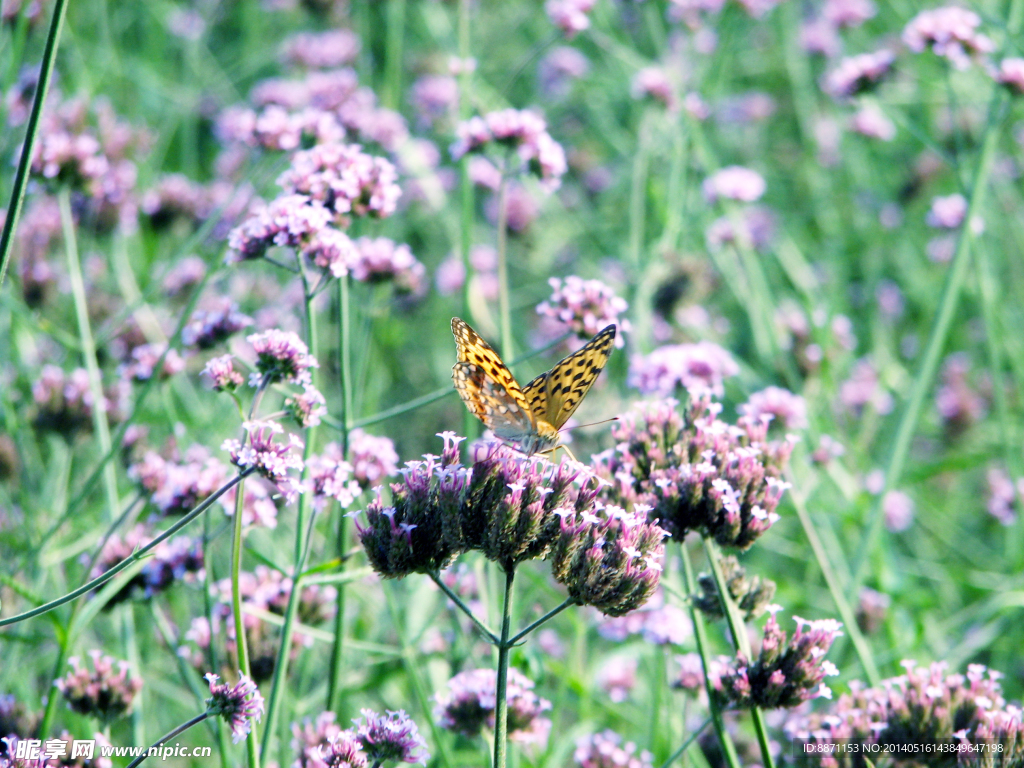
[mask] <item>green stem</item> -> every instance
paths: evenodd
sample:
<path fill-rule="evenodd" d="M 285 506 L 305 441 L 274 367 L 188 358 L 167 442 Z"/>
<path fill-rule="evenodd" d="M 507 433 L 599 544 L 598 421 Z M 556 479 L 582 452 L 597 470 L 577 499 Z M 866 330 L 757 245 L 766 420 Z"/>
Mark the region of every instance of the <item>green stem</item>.
<path fill-rule="evenodd" d="M 0 286 L 3 285 L 9 263 L 14 234 L 22 209 L 43 109 L 53 75 L 54 66 L 68 0 L 56 0 L 54 6 L 46 41 L 37 85 L 23 143 L 2 233 L 0 233 Z"/>
<path fill-rule="evenodd" d="M 214 503 L 223 494 L 241 482 L 253 470 L 246 470 L 232 479 L 177 522 L 146 545 L 138 549 L 126 558 L 103 573 L 75 590 L 36 608 L 11 617 L 0 619 L 0 627 L 14 624 L 44 614 L 89 592 L 101 585 L 148 553 L 194 520 Z"/>
<path fill-rule="evenodd" d="M 385 102 L 390 109 L 399 109 L 402 91 L 403 55 L 405 27 L 406 0 L 388 0 L 387 9 L 386 65 L 387 69 L 386 77 Z"/>
<path fill-rule="evenodd" d="M 637 150 L 634 158 L 631 179 L 629 218 L 629 251 L 630 261 L 635 271 L 639 275 L 642 260 L 645 231 L 646 207 L 646 197 L 649 163 L 649 146 L 647 113 L 645 112 L 641 120 Z"/>
<path fill-rule="evenodd" d="M 706 536 L 703 540 L 705 549 L 714 578 L 726 620 L 736 648 L 748 662 L 752 660 L 752 651 L 744 622 L 737 606 L 729 593 L 728 586 L 721 568 L 721 553 L 713 539 Z M 753 705 L 750 709 L 762 756 L 763 763 L 766 768 L 775 768 L 766 725 L 760 708 Z"/>
<path fill-rule="evenodd" d="M 498 191 L 497 236 L 500 329 L 502 356 L 504 360 L 512 360 L 514 351 L 514 346 L 512 337 L 507 258 L 507 234 L 508 206 L 507 202 L 508 186 L 508 179 L 504 163 Z"/>
<path fill-rule="evenodd" d="M 173 729 L 158 739 L 141 755 L 129 764 L 127 768 L 136 768 L 144 762 L 149 756 L 149 752 L 159 747 L 176 736 L 210 717 L 211 713 L 207 711 L 198 715 Z"/>
<path fill-rule="evenodd" d="M 339 280 L 339 363 L 342 393 L 341 418 L 341 446 L 342 456 L 347 457 L 352 418 L 352 391 L 350 277 L 344 274 Z M 342 582 L 337 585 L 334 633 L 329 671 L 326 705 L 327 710 L 334 711 L 340 704 L 341 676 L 344 651 L 344 631 L 346 600 L 346 584 Z M 339 507 L 335 549 L 341 572 L 346 570 L 348 561 L 346 554 L 348 534 L 348 519 Z"/>
<path fill-rule="evenodd" d="M 962 227 L 955 254 L 949 268 L 930 336 L 925 349 L 921 366 L 914 381 L 910 397 L 901 415 L 885 472 L 884 486 L 871 512 L 867 532 L 859 549 L 859 555 L 849 593 L 856 600 L 866 576 L 868 565 L 878 544 L 884 519 L 882 505 L 886 492 L 896 487 L 901 480 L 911 442 L 927 395 L 932 385 L 945 345 L 968 271 L 973 237 L 971 222 L 982 211 L 985 194 L 1003 120 L 1005 97 L 1001 86 L 990 104 L 988 123 L 973 181 L 968 208 Z"/>
<path fill-rule="evenodd" d="M 506 578 L 503 604 L 501 638 L 498 648 L 498 659 L 496 681 L 496 697 L 493 768 L 505 768 L 507 757 L 507 737 L 508 721 L 507 698 L 507 684 L 510 644 L 511 605 L 515 567 L 509 563 L 505 572 Z"/>
<path fill-rule="evenodd" d="M 232 613 L 234 618 L 236 650 L 239 672 L 251 678 L 251 673 L 240 588 L 242 537 L 243 526 L 242 522 L 244 503 L 244 479 L 237 486 L 234 514 L 231 559 L 231 579 Z M 249 768 L 259 768 L 259 753 L 254 724 L 247 737 L 247 764 Z"/>
<path fill-rule="evenodd" d="M 483 621 L 478 618 L 453 590 L 445 584 L 437 573 L 429 573 L 430 577 L 434 582 L 449 598 L 474 624 L 485 636 L 488 642 L 495 645 L 499 644 L 499 638 Z"/>
<path fill-rule="evenodd" d="M 689 747 L 712 721 L 712 718 L 709 717 L 695 730 L 691 734 L 683 743 L 661 766 L 661 768 L 669 768 Z"/>
<path fill-rule="evenodd" d="M 70 629 L 73 621 L 69 621 L 63 632 L 59 645 L 58 657 L 54 667 L 54 671 L 47 696 L 47 702 L 40 725 L 39 733 L 44 735 L 50 733 L 58 702 L 62 698 L 56 682 L 62 675 L 67 662 L 70 639 Z"/>
<path fill-rule="evenodd" d="M 58 192 L 58 203 L 66 252 L 68 270 L 79 330 L 80 341 L 93 402 L 92 414 L 94 429 L 101 454 L 111 452 L 112 444 L 110 430 L 105 407 L 105 400 L 94 340 L 89 319 L 86 291 L 80 262 L 68 188 L 64 186 Z M 109 520 L 117 519 L 121 503 L 118 498 L 116 468 L 112 463 L 106 463 L 103 474 Z M 159 374 L 154 370 L 154 377 Z"/>
<path fill-rule="evenodd" d="M 519 632 L 508 641 L 511 646 L 519 644 L 524 638 L 536 629 L 566 609 L 575 604 L 572 600 L 567 599 L 562 604 L 551 610 Z"/>
<path fill-rule="evenodd" d="M 711 719 L 729 768 L 740 768 L 739 759 L 734 745 L 725 725 L 721 708 L 710 680 L 709 672 L 711 666 L 710 646 L 703 617 L 691 598 L 698 593 L 698 589 L 689 554 L 684 541 L 679 543 L 682 556 L 687 593 L 691 596 L 689 606 L 698 652 L 701 657 Z"/>

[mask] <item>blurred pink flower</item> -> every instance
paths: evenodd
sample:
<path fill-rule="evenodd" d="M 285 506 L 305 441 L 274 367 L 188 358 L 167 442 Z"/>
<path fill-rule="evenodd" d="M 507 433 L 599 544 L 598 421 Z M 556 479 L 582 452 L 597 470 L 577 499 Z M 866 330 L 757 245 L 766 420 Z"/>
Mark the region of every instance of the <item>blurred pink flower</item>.
<path fill-rule="evenodd" d="M 998 69 L 994 74 L 996 81 L 1006 86 L 1018 95 L 1024 93 L 1024 58 L 1006 58 L 1001 61 Z"/>
<path fill-rule="evenodd" d="M 672 109 L 676 106 L 676 100 L 675 89 L 669 79 L 665 69 L 658 66 L 649 66 L 640 70 L 634 77 L 632 82 L 631 91 L 633 98 L 637 99 L 649 97 L 661 102 L 665 107 Z"/>
<path fill-rule="evenodd" d="M 723 379 L 739 374 L 739 367 L 728 352 L 710 340 L 692 344 L 665 345 L 646 355 L 635 355 L 631 361 L 628 383 L 647 395 L 653 394 L 662 397 L 671 396 L 679 385 L 691 392 L 710 392 L 720 397 L 724 394 Z"/>
<path fill-rule="evenodd" d="M 958 193 L 947 196 L 938 196 L 933 198 L 931 206 L 926 218 L 926 223 L 932 227 L 948 229 L 956 229 L 962 224 L 967 213 L 968 204 L 966 198 Z"/>
<path fill-rule="evenodd" d="M 896 127 L 876 104 L 870 103 L 864 105 L 851 117 L 850 126 L 852 130 L 866 137 L 888 142 L 896 137 Z"/>
<path fill-rule="evenodd" d="M 588 340 L 609 324 L 617 325 L 619 330 L 615 342 L 616 347 L 621 348 L 624 343 L 621 331 L 630 331 L 630 323 L 624 318 L 620 317 L 628 308 L 626 301 L 617 295 L 611 287 L 598 280 L 585 280 L 577 276 L 569 276 L 564 279 L 550 278 L 548 282 L 553 291 L 551 297 L 536 307 L 539 316 L 552 318 L 567 327 L 581 339 Z"/>
<path fill-rule="evenodd" d="M 611 657 L 601 666 L 596 675 L 596 680 L 599 686 L 606 692 L 613 703 L 620 703 L 626 700 L 637 683 L 637 660 L 631 658 Z"/>
<path fill-rule="evenodd" d="M 721 198 L 746 202 L 753 202 L 759 199 L 764 193 L 766 189 L 765 179 L 757 172 L 741 166 L 729 166 L 721 169 L 704 180 L 702 187 L 705 197 L 708 202 L 713 204 Z"/>
<path fill-rule="evenodd" d="M 295 34 L 286 39 L 282 47 L 282 58 L 288 63 L 312 69 L 327 69 L 340 67 L 355 61 L 361 49 L 361 39 L 355 32 L 345 29 L 336 29 L 322 32 L 303 32 Z"/>
<path fill-rule="evenodd" d="M 459 87 L 455 77 L 448 75 L 423 75 L 413 84 L 408 100 L 417 114 L 419 124 L 424 127 L 432 127 L 436 124 L 450 118 L 458 111 Z"/>
<path fill-rule="evenodd" d="M 585 76 L 590 68 L 589 59 L 582 53 L 573 47 L 564 45 L 555 47 L 543 58 L 538 66 L 537 77 L 540 90 L 548 98 L 556 99 L 565 98 L 569 93 L 572 81 Z"/>
<path fill-rule="evenodd" d="M 948 58 L 956 69 L 966 69 L 970 63 L 970 56 L 992 52 L 995 46 L 991 39 L 976 31 L 981 22 L 980 16 L 972 11 L 954 5 L 941 8 L 921 11 L 905 27 L 902 34 L 902 40 L 912 52 L 919 53 L 929 48 L 937 55 Z"/>
<path fill-rule="evenodd" d="M 545 10 L 552 23 L 561 29 L 567 38 L 571 39 L 578 33 L 590 27 L 590 20 L 587 15 L 594 7 L 596 0 L 548 0 L 545 4 Z"/>
<path fill-rule="evenodd" d="M 822 15 L 827 21 L 837 27 L 857 27 L 876 15 L 877 8 L 872 0 L 825 0 Z"/>
<path fill-rule="evenodd" d="M 874 88 L 879 83 L 890 73 L 896 57 L 890 50 L 883 49 L 872 53 L 867 53 L 842 59 L 837 66 L 826 74 L 822 81 L 822 89 L 836 100 L 846 99 Z"/>
<path fill-rule="evenodd" d="M 806 429 L 808 425 L 806 400 L 802 397 L 780 387 L 771 386 L 763 390 L 753 393 L 749 398 L 746 404 L 740 406 L 738 410 L 740 414 L 754 419 L 759 419 L 763 416 L 768 415 L 774 417 L 775 421 L 787 430 Z"/>
<path fill-rule="evenodd" d="M 986 480 L 988 495 L 986 506 L 988 513 L 1005 526 L 1010 526 L 1016 521 L 1017 515 L 1015 508 L 1019 502 L 1018 500 L 1024 493 L 1024 479 L 1018 479 L 1015 484 L 1004 470 L 998 467 L 994 466 L 987 469 Z"/>
<path fill-rule="evenodd" d="M 840 384 L 839 393 L 839 400 L 844 409 L 852 415 L 858 417 L 862 414 L 865 407 L 871 407 L 876 413 L 884 415 L 890 412 L 894 404 L 892 396 L 888 393 L 880 383 L 877 371 L 871 361 L 867 358 L 862 358 L 855 363 L 851 372 L 850 378 Z"/>
<path fill-rule="evenodd" d="M 882 510 L 886 528 L 893 532 L 900 532 L 909 528 L 913 521 L 915 505 L 912 499 L 905 493 L 893 490 L 886 493 L 882 501 Z"/>

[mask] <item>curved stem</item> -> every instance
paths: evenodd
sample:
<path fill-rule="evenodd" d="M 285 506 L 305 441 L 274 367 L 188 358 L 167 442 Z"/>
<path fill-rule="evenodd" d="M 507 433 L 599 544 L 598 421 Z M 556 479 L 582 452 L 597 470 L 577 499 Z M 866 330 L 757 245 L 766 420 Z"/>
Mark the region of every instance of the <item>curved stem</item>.
<path fill-rule="evenodd" d="M 711 667 L 710 648 L 703 616 L 693 603 L 692 596 L 697 594 L 698 589 L 689 554 L 684 541 L 679 543 L 684 567 L 684 574 L 687 592 L 692 597 L 689 601 L 689 608 L 699 655 L 701 656 L 706 692 L 708 697 L 709 709 L 712 722 L 729 768 L 740 768 L 739 759 L 731 738 L 725 726 L 723 715 L 708 673 Z"/>
<path fill-rule="evenodd" d="M 136 768 L 144 762 L 150 755 L 149 753 L 171 739 L 208 718 L 211 714 L 208 710 L 173 729 L 158 739 L 141 755 L 129 764 L 127 768 Z"/>
<path fill-rule="evenodd" d="M 496 696 L 493 768 L 505 768 L 507 757 L 507 730 L 508 726 L 507 695 L 507 685 L 509 653 L 512 646 L 510 642 L 511 605 L 515 567 L 509 564 L 506 571 L 506 580 L 503 604 L 501 638 L 498 648 L 498 662 L 496 680 Z"/>
<path fill-rule="evenodd" d="M 221 496 L 254 470 L 249 469 L 239 474 L 206 499 L 202 503 L 157 537 L 102 574 L 73 591 L 34 609 L 0 620 L 0 627 L 10 625 L 48 612 L 89 592 L 101 585 L 154 549 L 195 519 L 207 509 Z"/>
<path fill-rule="evenodd" d="M 521 640 L 540 626 L 569 607 L 575 604 L 572 600 L 567 599 L 562 604 L 551 610 L 519 632 L 509 640 L 509 644 L 513 646 L 517 645 Z"/>
<path fill-rule="evenodd" d="M 496 646 L 500 641 L 497 635 L 480 619 L 471 610 L 454 591 L 443 582 L 438 573 L 430 573 L 429 576 L 435 583 L 449 598 L 474 624 L 485 636 L 486 641 Z"/>
<path fill-rule="evenodd" d="M 52 77 L 67 4 L 67 0 L 56 0 L 47 35 L 39 77 L 27 126 L 5 220 L 0 238 L 0 286 L 3 285 L 9 263 L 13 238 L 23 205 L 36 138 L 39 132 L 40 120 Z"/>

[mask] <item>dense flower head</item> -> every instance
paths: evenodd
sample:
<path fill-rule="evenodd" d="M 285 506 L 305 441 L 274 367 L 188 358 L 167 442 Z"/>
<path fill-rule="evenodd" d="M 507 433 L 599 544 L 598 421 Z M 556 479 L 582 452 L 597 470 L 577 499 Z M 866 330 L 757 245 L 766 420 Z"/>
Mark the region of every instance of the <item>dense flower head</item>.
<path fill-rule="evenodd" d="M 716 679 L 712 680 L 713 689 L 723 702 L 743 708 L 758 706 L 766 709 L 795 707 L 810 699 L 820 697 L 831 698 L 831 691 L 823 682 L 826 676 L 839 674 L 838 668 L 823 658 L 835 639 L 842 634 L 840 623 L 834 620 L 809 621 L 796 617 L 797 629 L 791 638 L 780 628 L 773 610 L 766 624 L 758 658 L 752 663 L 741 654 L 736 659 L 717 671 Z"/>
<path fill-rule="evenodd" d="M 537 79 L 540 90 L 548 97 L 554 99 L 560 99 L 568 95 L 573 80 L 584 77 L 590 71 L 590 61 L 585 55 L 573 47 L 564 45 L 553 48 L 539 63 L 537 71 Z"/>
<path fill-rule="evenodd" d="M 308 150 L 297 152 L 292 158 L 290 166 L 278 179 L 278 184 L 288 194 L 303 195 L 319 203 L 339 218 L 348 215 L 384 218 L 394 213 L 401 190 L 397 183 L 397 171 L 392 163 L 385 158 L 369 155 L 357 144 L 334 143 L 317 145 Z"/>
<path fill-rule="evenodd" d="M 255 683 L 245 675 L 239 674 L 239 680 L 237 684 L 218 683 L 219 676 L 209 672 L 205 677 L 209 684 L 211 696 L 207 701 L 208 710 L 213 714 L 222 717 L 229 725 L 232 735 L 232 741 L 237 744 L 247 736 L 252 728 L 253 722 L 259 721 L 264 709 L 264 701 Z"/>
<path fill-rule="evenodd" d="M 324 711 L 317 715 L 315 719 L 305 718 L 302 723 L 295 722 L 291 724 L 292 739 L 291 746 L 296 758 L 293 764 L 294 768 L 311 768 L 315 765 L 319 768 L 324 765 L 322 749 L 328 745 L 342 733 L 343 729 L 335 722 L 336 716 L 334 712 Z M 350 765 L 360 768 L 366 765 L 366 756 L 361 754 L 358 762 L 349 761 Z M 361 746 L 351 737 L 356 752 L 361 752 Z"/>
<path fill-rule="evenodd" d="M 352 63 L 361 51 L 361 40 L 358 34 L 346 29 L 334 29 L 321 32 L 304 32 L 295 34 L 286 39 L 283 45 L 282 58 L 289 63 L 312 69 L 329 69 L 343 66 Z"/>
<path fill-rule="evenodd" d="M 234 369 L 232 354 L 212 358 L 208 361 L 201 372 L 202 375 L 208 378 L 213 388 L 217 391 L 233 391 L 244 384 L 244 379 L 241 373 Z"/>
<path fill-rule="evenodd" d="M 288 474 L 289 470 L 301 470 L 303 466 L 302 458 L 294 451 L 300 451 L 303 446 L 302 442 L 297 436 L 289 433 L 285 443 L 276 443 L 274 439 L 275 435 L 284 431 L 280 425 L 271 421 L 246 421 L 242 426 L 248 432 L 249 440 L 246 445 L 235 439 L 227 439 L 222 447 L 230 453 L 231 463 L 243 470 L 254 469 L 257 473 L 273 483 L 285 497 L 288 503 L 294 502 L 300 490 L 297 480 Z"/>
<path fill-rule="evenodd" d="M 846 99 L 872 89 L 890 73 L 896 56 L 886 48 L 872 53 L 861 54 L 841 60 L 837 66 L 825 75 L 822 85 L 823 90 L 835 99 Z"/>
<path fill-rule="evenodd" d="M 415 722 L 403 711 L 389 711 L 383 716 L 369 709 L 360 709 L 362 717 L 354 720 L 356 737 L 368 758 L 378 764 L 389 762 L 421 763 L 426 765 L 429 755 L 424 741 Z"/>
<path fill-rule="evenodd" d="M 890 596 L 865 586 L 860 592 L 856 613 L 857 624 L 864 633 L 871 634 L 879 630 L 885 621 L 892 601 Z"/>
<path fill-rule="evenodd" d="M 203 350 L 209 349 L 225 341 L 234 334 L 253 324 L 253 319 L 240 312 L 237 303 L 227 298 L 223 298 L 211 304 L 208 308 L 196 310 L 182 331 L 181 337 L 183 345 Z"/>
<path fill-rule="evenodd" d="M 440 727 L 471 737 L 477 736 L 485 727 L 493 730 L 495 726 L 496 688 L 496 672 L 492 669 L 474 669 L 457 674 L 448 681 L 448 694 L 437 696 L 434 717 Z M 545 742 L 552 722 L 540 715 L 551 708 L 551 703 L 534 693 L 535 683 L 512 666 L 508 670 L 506 695 L 508 708 L 508 735 L 510 740 L 522 743 L 540 743 Z"/>
<path fill-rule="evenodd" d="M 422 294 L 426 288 L 426 269 L 413 255 L 408 245 L 395 243 L 392 239 L 381 237 L 377 238 L 363 237 L 355 241 L 357 257 L 350 267 L 352 277 L 356 280 L 369 283 L 392 282 L 399 291 L 416 295 Z"/>
<path fill-rule="evenodd" d="M 877 8 L 873 0 L 825 0 L 822 12 L 823 18 L 836 27 L 855 27 L 859 26 L 876 15 Z"/>
<path fill-rule="evenodd" d="M 997 466 L 988 468 L 986 475 L 986 482 L 988 493 L 986 508 L 989 514 L 1005 526 L 1013 525 L 1017 517 L 1016 508 L 1019 503 L 1018 497 L 1024 497 L 1024 480 L 1018 479 L 1015 484 L 1006 472 Z"/>
<path fill-rule="evenodd" d="M 572 39 L 576 34 L 589 28 L 590 20 L 587 14 L 591 11 L 596 4 L 596 0 L 548 0 L 545 4 L 545 10 L 549 18 L 554 25 L 560 28 L 568 39 Z"/>
<path fill-rule="evenodd" d="M 880 382 L 877 370 L 870 359 L 864 358 L 855 363 L 848 379 L 840 384 L 839 401 L 844 410 L 855 416 L 859 416 L 867 406 L 880 414 L 890 413 L 893 406 L 893 398 Z"/>
<path fill-rule="evenodd" d="M 913 661 L 904 661 L 905 674 L 884 680 L 876 687 L 865 687 L 854 680 L 850 693 L 842 695 L 828 710 L 797 718 L 786 724 L 789 737 L 813 743 L 826 744 L 842 741 L 863 745 L 890 744 L 944 744 L 997 742 L 1003 746 L 999 760 L 1008 765 L 1020 759 L 1024 750 L 1020 709 L 1006 704 L 998 681 L 1002 674 L 978 664 L 970 664 L 966 674 L 946 674 L 947 666 L 943 661 L 922 667 Z M 849 765 L 826 754 L 822 765 L 828 768 Z M 943 765 L 960 765 L 954 751 Z M 969 759 L 976 760 L 979 754 L 975 752 Z"/>
<path fill-rule="evenodd" d="M 354 475 L 353 465 L 344 460 L 339 444 L 333 442 L 326 445 L 321 454 L 310 456 L 306 463 L 309 473 L 314 506 L 322 507 L 328 499 L 335 499 L 343 509 L 348 508 L 362 492 L 361 484 Z"/>
<path fill-rule="evenodd" d="M 272 329 L 264 332 L 248 336 L 246 340 L 252 345 L 257 355 L 256 370 L 250 381 L 252 385 L 275 383 L 284 381 L 300 385 L 310 383 L 311 376 L 310 369 L 319 367 L 317 360 L 308 353 L 308 347 L 295 332 Z"/>
<path fill-rule="evenodd" d="M 548 134 L 546 121 L 534 112 L 524 110 L 506 109 L 471 118 L 458 124 L 456 131 L 456 140 L 449 149 L 454 160 L 458 160 L 467 153 L 483 151 L 488 145 L 495 144 L 514 149 L 520 161 L 541 180 L 541 186 L 550 192 L 560 187 L 562 175 L 568 170 L 564 149 Z"/>
<path fill-rule="evenodd" d="M 89 375 L 85 368 L 78 368 L 68 374 L 56 365 L 48 364 L 43 366 L 37 378 L 32 385 L 32 393 L 36 408 L 35 424 L 40 428 L 52 430 L 69 437 L 78 431 L 92 429 L 94 401 L 89 382 Z M 106 411 L 109 422 L 119 421 L 124 407 L 124 391 L 112 386 L 105 391 L 101 407 Z"/>
<path fill-rule="evenodd" d="M 948 58 L 957 69 L 965 69 L 970 65 L 970 56 L 991 53 L 994 49 L 994 42 L 976 29 L 982 21 L 975 12 L 954 5 L 941 8 L 921 11 L 905 27 L 902 34 L 902 40 L 912 52 L 919 53 L 929 47 L 935 54 Z"/>
<path fill-rule="evenodd" d="M 332 220 L 332 212 L 321 203 L 301 194 L 281 195 L 268 204 L 258 206 L 243 223 L 231 231 L 228 241 L 230 249 L 224 260 L 228 263 L 262 257 L 271 246 L 302 248 Z"/>
<path fill-rule="evenodd" d="M 169 588 L 177 581 L 195 582 L 202 579 L 204 574 L 204 558 L 201 543 L 182 538 L 177 538 L 160 543 L 145 561 L 142 569 L 121 588 L 110 600 L 111 605 L 129 599 L 140 592 L 147 599 Z M 154 538 L 147 534 L 141 524 L 122 535 L 114 534 L 105 541 L 98 558 L 90 573 L 90 578 L 96 578 L 132 555 L 137 549 L 148 544 Z"/>
<path fill-rule="evenodd" d="M 776 583 L 757 575 L 747 578 L 746 571 L 732 555 L 721 558 L 720 565 L 728 593 L 746 621 L 759 617 L 768 609 L 776 590 Z M 721 598 L 714 575 L 709 573 L 701 573 L 698 577 L 698 584 L 702 594 L 691 596 L 693 603 L 699 610 L 712 619 L 719 619 L 724 617 Z"/>
<path fill-rule="evenodd" d="M 763 390 L 751 394 L 747 402 L 739 407 L 739 412 L 743 415 L 756 420 L 765 415 L 772 416 L 773 424 L 780 424 L 785 429 L 789 430 L 804 429 L 808 427 L 806 402 L 803 397 L 780 387 L 770 386 Z"/>
<path fill-rule="evenodd" d="M 230 474 L 227 466 L 211 455 L 205 447 L 197 444 L 188 448 L 180 460 L 168 460 L 155 451 L 147 451 L 140 460 L 130 467 L 128 473 L 130 478 L 137 481 L 150 495 L 150 501 L 162 515 L 183 514 L 191 510 L 229 480 Z"/>
<path fill-rule="evenodd" d="M 1014 57 L 1001 60 L 998 68 L 993 75 L 996 81 L 1004 85 L 1014 94 L 1019 95 L 1024 93 L 1024 58 Z"/>
<path fill-rule="evenodd" d="M 327 415 L 326 399 L 322 393 L 312 385 L 308 383 L 304 385 L 301 393 L 291 395 L 285 399 L 283 406 L 284 410 L 296 423 L 301 429 L 319 425 L 323 416 Z"/>
<path fill-rule="evenodd" d="M 548 282 L 553 292 L 550 298 L 537 306 L 538 315 L 552 319 L 566 326 L 581 339 L 588 340 L 608 325 L 615 324 L 621 332 L 630 330 L 629 321 L 620 317 L 628 308 L 627 302 L 615 294 L 612 288 L 598 280 L 585 280 L 577 276 L 569 276 L 564 279 L 550 278 Z M 616 333 L 615 346 L 622 348 L 624 342 L 622 333 Z"/>
<path fill-rule="evenodd" d="M 582 471 L 564 460 L 557 466 L 539 456 L 526 457 L 496 442 L 479 452 L 471 466 L 461 465 L 459 444 L 463 439 L 449 432 L 441 434 L 446 444 L 442 456 L 426 455 L 422 460 L 406 462 L 401 483 L 392 483 L 392 505 L 386 506 L 379 496 L 366 509 L 367 525 L 359 527 L 359 535 L 373 569 L 385 577 L 401 577 L 413 572 L 432 572 L 444 569 L 461 551 L 480 550 L 489 558 L 509 568 L 526 559 L 545 557 L 559 533 L 561 515 L 592 510 L 595 491 L 574 486 Z"/>
<path fill-rule="evenodd" d="M 314 755 L 305 763 L 297 761 L 297 765 L 307 765 L 311 768 L 367 768 L 370 764 L 368 759 L 354 733 L 350 729 L 340 732 L 318 747 Z"/>
<path fill-rule="evenodd" d="M 397 473 L 399 458 L 391 439 L 383 436 L 372 435 L 357 427 L 349 434 L 349 450 L 354 478 L 362 489 L 378 486 L 388 477 Z"/>
<path fill-rule="evenodd" d="M 767 420 L 740 417 L 734 425 L 718 419 L 721 407 L 706 394 L 694 398 L 681 416 L 676 410 L 677 401 L 669 400 L 645 404 L 622 416 L 611 429 L 617 446 L 592 458 L 595 471 L 611 483 L 601 489 L 603 500 L 625 506 L 642 505 L 676 540 L 681 541 L 692 529 L 713 537 L 722 545 L 745 550 L 779 518 L 775 510 L 788 484 L 779 479 L 793 449 L 791 440 L 769 441 Z"/>
<path fill-rule="evenodd" d="M 702 188 L 705 197 L 709 203 L 713 203 L 720 199 L 734 200 L 745 202 L 755 202 L 766 192 L 766 184 L 764 178 L 757 172 L 741 166 L 729 166 L 721 169 L 704 180 Z"/>
<path fill-rule="evenodd" d="M 951 354 L 944 360 L 940 375 L 941 382 L 935 391 L 935 404 L 947 436 L 954 438 L 959 436 L 985 416 L 988 406 L 986 399 L 970 381 L 971 367 L 970 357 L 966 353 L 959 352 Z"/>
<path fill-rule="evenodd" d="M 693 693 L 697 693 L 705 689 L 705 679 L 702 659 L 698 653 L 689 653 L 675 657 L 680 670 L 671 687 Z"/>
<path fill-rule="evenodd" d="M 168 349 L 166 343 L 141 344 L 132 349 L 130 360 L 120 368 L 121 374 L 126 378 L 136 382 L 146 382 L 157 373 L 160 380 L 165 380 L 184 370 L 186 363 L 176 349 Z M 158 373 L 155 368 L 163 355 L 163 363 Z"/>
<path fill-rule="evenodd" d="M 599 514 L 589 511 L 561 510 L 560 530 L 550 556 L 554 578 L 567 587 L 570 598 L 579 605 L 592 605 L 608 616 L 621 616 L 643 605 L 654 593 L 659 583 L 666 531 L 647 520 L 647 510 L 637 506 L 631 514 L 620 507 L 599 505 Z"/>
<path fill-rule="evenodd" d="M 709 392 L 719 397 L 724 393 L 723 379 L 739 374 L 739 366 L 725 349 L 709 340 L 696 343 L 661 346 L 647 355 L 636 355 L 631 359 L 628 383 L 646 395 L 671 396 L 679 386 L 692 393 Z"/>
<path fill-rule="evenodd" d="M 622 737 L 610 729 L 602 732 L 589 735 L 578 740 L 573 757 L 574 763 L 582 768 L 653 768 L 653 755 L 645 750 L 639 751 L 636 744 L 632 742 L 623 743 Z"/>
<path fill-rule="evenodd" d="M 142 679 L 129 677 L 129 664 L 124 661 L 117 661 L 98 650 L 93 650 L 89 652 L 93 667 L 92 671 L 75 656 L 68 660 L 72 671 L 54 683 L 68 701 L 68 705 L 73 711 L 109 722 L 121 717 L 130 711 L 134 700 L 142 686 Z"/>
<path fill-rule="evenodd" d="M 958 193 L 947 196 L 938 196 L 933 199 L 930 209 L 926 216 L 926 222 L 929 226 L 944 229 L 956 229 L 962 224 L 967 213 L 968 206 L 966 198 Z"/>

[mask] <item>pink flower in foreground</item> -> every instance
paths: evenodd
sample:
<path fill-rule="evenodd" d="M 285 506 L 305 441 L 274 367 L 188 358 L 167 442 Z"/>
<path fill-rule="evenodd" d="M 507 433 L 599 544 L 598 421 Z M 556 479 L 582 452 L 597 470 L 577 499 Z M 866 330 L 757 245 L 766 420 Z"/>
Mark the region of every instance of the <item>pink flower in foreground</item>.
<path fill-rule="evenodd" d="M 69 659 L 72 670 L 67 676 L 56 681 L 55 685 L 63 694 L 72 710 L 108 722 L 118 718 L 129 712 L 133 702 L 142 687 L 142 679 L 129 677 L 129 664 L 125 661 L 117 661 L 98 650 L 92 650 L 88 653 L 93 662 L 91 670 L 76 657 Z"/>
<path fill-rule="evenodd" d="M 229 724 L 232 735 L 232 741 L 237 744 L 243 740 L 251 731 L 253 722 L 259 721 L 264 709 L 264 701 L 255 683 L 245 675 L 240 675 L 239 682 L 234 685 L 218 684 L 219 675 L 208 673 L 205 677 L 209 684 L 211 696 L 207 701 L 207 706 L 212 713 L 221 717 Z"/>
<path fill-rule="evenodd" d="M 289 470 L 301 471 L 303 464 L 302 458 L 294 451 L 300 451 L 303 447 L 302 440 L 290 433 L 286 442 L 282 444 L 274 442 L 274 436 L 285 431 L 277 422 L 263 421 L 243 422 L 243 427 L 249 434 L 249 442 L 244 445 L 236 439 L 225 440 L 222 447 L 230 453 L 231 463 L 243 470 L 254 469 L 259 474 L 272 482 L 284 495 L 288 503 L 294 502 L 300 491 L 299 483 L 288 474 Z"/>
<path fill-rule="evenodd" d="M 574 763 L 581 768 L 653 768 L 653 755 L 645 750 L 637 752 L 637 745 L 633 742 L 623 743 L 622 737 L 610 729 L 578 739 L 573 757 Z"/>
<path fill-rule="evenodd" d="M 729 166 L 719 170 L 705 180 L 702 187 L 706 200 L 710 203 L 714 203 L 721 198 L 745 202 L 753 202 L 759 199 L 764 193 L 766 189 L 765 179 L 757 172 L 741 166 Z"/>
<path fill-rule="evenodd" d="M 254 386 L 280 382 L 288 382 L 300 385 L 310 383 L 311 377 L 310 369 L 319 367 L 317 360 L 308 353 L 308 347 L 295 332 L 271 329 L 264 332 L 248 336 L 246 340 L 252 345 L 257 355 L 256 370 L 250 377 L 250 384 Z"/>

